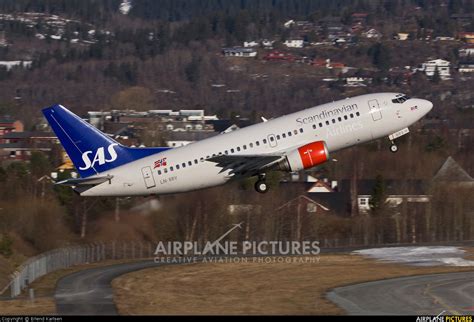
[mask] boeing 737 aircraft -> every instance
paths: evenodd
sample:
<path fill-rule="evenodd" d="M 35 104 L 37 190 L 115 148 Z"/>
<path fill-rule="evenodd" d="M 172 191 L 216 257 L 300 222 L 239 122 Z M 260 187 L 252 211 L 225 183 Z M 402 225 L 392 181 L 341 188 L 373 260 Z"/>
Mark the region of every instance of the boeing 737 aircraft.
<path fill-rule="evenodd" d="M 62 181 L 57 184 L 71 185 L 80 196 L 132 196 L 169 194 L 189 191 L 221 185 L 231 180 L 254 176 L 259 177 L 254 188 L 264 194 L 268 189 L 265 179 L 266 172 L 276 170 L 293 172 L 314 167 L 327 161 L 331 152 L 387 136 L 392 142 L 391 151 L 396 153 L 395 139 L 409 132 L 408 127 L 416 122 L 433 108 L 432 102 L 422 99 L 410 98 L 403 94 L 391 93 L 376 93 L 358 96 L 314 107 L 270 120 L 231 132 L 222 134 L 178 148 L 130 148 L 120 144 L 59 104 L 43 109 L 43 113 L 79 172 L 81 178 Z"/>

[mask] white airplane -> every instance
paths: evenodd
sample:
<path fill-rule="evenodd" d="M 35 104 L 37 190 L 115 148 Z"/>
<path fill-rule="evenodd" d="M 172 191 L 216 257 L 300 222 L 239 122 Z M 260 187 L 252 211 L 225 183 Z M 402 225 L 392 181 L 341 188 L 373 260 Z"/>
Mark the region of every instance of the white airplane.
<path fill-rule="evenodd" d="M 358 96 L 325 104 L 273 119 L 231 132 L 222 134 L 178 148 L 131 148 L 122 145 L 78 117 L 61 105 L 56 105 L 43 109 L 43 113 L 79 172 L 81 178 L 62 181 L 57 183 L 71 186 L 82 196 L 131 196 L 168 194 L 184 192 L 221 185 L 231 180 L 254 176 L 259 177 L 254 188 L 264 194 L 268 189 L 265 179 L 266 172 L 276 170 L 293 172 L 314 167 L 327 161 L 331 152 L 387 136 L 392 142 L 390 150 L 396 153 L 395 139 L 409 132 L 408 127 L 416 122 L 433 108 L 432 102 L 422 99 L 410 98 L 403 94 L 391 93 L 376 93 Z"/>

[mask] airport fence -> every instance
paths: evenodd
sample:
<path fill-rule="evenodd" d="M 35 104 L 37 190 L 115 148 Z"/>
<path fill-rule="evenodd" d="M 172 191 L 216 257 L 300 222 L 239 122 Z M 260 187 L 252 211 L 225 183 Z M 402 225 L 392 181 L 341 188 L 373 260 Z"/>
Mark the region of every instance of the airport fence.
<path fill-rule="evenodd" d="M 4 288 L 0 290 L 0 296 L 8 296 L 12 298 L 16 297 L 21 294 L 23 290 L 27 289 L 32 282 L 45 275 L 60 269 L 69 268 L 73 266 L 101 262 L 107 260 L 128 260 L 146 258 L 152 258 L 156 244 L 132 241 L 114 241 L 106 243 L 94 243 L 85 245 L 66 247 L 49 251 L 28 259 L 12 273 L 10 281 Z"/>

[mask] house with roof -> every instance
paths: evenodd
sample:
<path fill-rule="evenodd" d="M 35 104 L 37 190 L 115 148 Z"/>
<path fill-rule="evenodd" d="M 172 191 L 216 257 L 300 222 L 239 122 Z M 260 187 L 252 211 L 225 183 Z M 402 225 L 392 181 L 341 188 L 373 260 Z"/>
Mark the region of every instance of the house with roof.
<path fill-rule="evenodd" d="M 21 132 L 24 130 L 24 126 L 22 122 L 19 120 L 15 120 L 8 118 L 0 118 L 0 136 L 2 136 L 10 132 Z"/>
<path fill-rule="evenodd" d="M 50 152 L 53 146 L 59 142 L 57 138 L 52 132 L 46 132 L 26 131 L 24 132 L 9 132 L 0 137 L 1 142 L 0 145 L 0 159 L 5 160 L 27 161 L 30 159 L 32 152 L 37 151 Z"/>
<path fill-rule="evenodd" d="M 286 53 L 278 51 L 272 51 L 263 57 L 264 60 L 269 61 L 284 61 L 291 62 L 295 60 L 295 56 L 289 53 Z"/>
<path fill-rule="evenodd" d="M 367 31 L 362 33 L 363 36 L 370 39 L 378 39 L 382 38 L 382 33 L 373 28 L 372 28 Z"/>
<path fill-rule="evenodd" d="M 423 63 L 422 62 L 421 68 L 418 69 L 423 72 L 429 77 L 433 77 L 436 71 L 438 72 L 440 77 L 442 80 L 446 80 L 451 78 L 450 70 L 450 66 L 451 64 L 449 61 L 441 59 L 433 59 L 435 60 L 430 60 Z"/>
<path fill-rule="evenodd" d="M 466 170 L 461 167 L 450 155 L 445 161 L 437 172 L 432 179 L 432 184 L 440 184 L 454 186 L 461 188 L 474 188 L 474 178 L 468 174 Z"/>
<path fill-rule="evenodd" d="M 458 38 L 462 41 L 463 41 L 468 44 L 474 44 L 474 32 L 461 32 L 458 34 Z"/>
<path fill-rule="evenodd" d="M 458 71 L 461 73 L 470 73 L 474 72 L 474 61 L 472 62 L 459 62 L 459 64 Z"/>
<path fill-rule="evenodd" d="M 463 58 L 467 58 L 469 57 L 473 59 L 474 59 L 474 44 L 472 45 L 468 45 L 463 47 L 459 49 L 459 57 Z"/>
<path fill-rule="evenodd" d="M 304 44 L 304 40 L 302 39 L 287 39 L 289 40 L 285 40 L 283 44 L 287 47 L 290 48 L 303 48 Z"/>
<path fill-rule="evenodd" d="M 250 58 L 255 57 L 257 56 L 257 52 L 254 48 L 236 47 L 233 47 L 229 48 L 224 48 L 222 49 L 222 53 L 227 57 L 237 57 Z"/>

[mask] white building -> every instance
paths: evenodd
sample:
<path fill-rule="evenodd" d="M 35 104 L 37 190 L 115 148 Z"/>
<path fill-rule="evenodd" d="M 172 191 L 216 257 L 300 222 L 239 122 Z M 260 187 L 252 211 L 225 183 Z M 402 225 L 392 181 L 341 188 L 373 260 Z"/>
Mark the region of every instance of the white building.
<path fill-rule="evenodd" d="M 264 39 L 262 42 L 263 47 L 269 48 L 273 48 L 273 45 L 275 41 L 273 40 Z"/>
<path fill-rule="evenodd" d="M 233 48 L 224 48 L 223 51 L 224 56 L 231 57 L 244 57 L 248 58 L 255 57 L 257 56 L 257 52 L 255 49 L 251 48 L 235 47 L 231 47 Z"/>
<path fill-rule="evenodd" d="M 459 56 L 461 57 L 465 57 L 469 56 L 473 58 L 474 58 L 474 46 L 471 46 L 467 47 L 459 49 Z"/>
<path fill-rule="evenodd" d="M 460 63 L 459 66 L 459 72 L 462 73 L 470 73 L 474 72 L 474 63 L 467 62 L 465 63 Z"/>
<path fill-rule="evenodd" d="M 366 38 L 373 39 L 378 39 L 382 37 L 382 34 L 378 31 L 377 30 L 372 28 L 372 29 L 369 30 L 363 33 L 363 34 Z"/>
<path fill-rule="evenodd" d="M 286 47 L 291 48 L 303 48 L 303 40 L 301 39 L 289 39 L 291 40 L 287 40 L 283 43 Z"/>
<path fill-rule="evenodd" d="M 438 70 L 439 75 L 442 80 L 450 79 L 450 62 L 442 59 L 434 59 L 436 60 L 431 60 L 426 62 L 422 64 L 420 71 L 422 71 L 429 77 L 435 76 L 434 75 L 436 70 Z"/>
<path fill-rule="evenodd" d="M 295 23 L 295 21 L 293 20 L 289 20 L 285 22 L 284 25 L 285 28 L 291 28 Z"/>
<path fill-rule="evenodd" d="M 246 48 L 255 47 L 256 47 L 260 44 L 256 41 L 245 41 L 244 43 L 244 47 Z"/>

